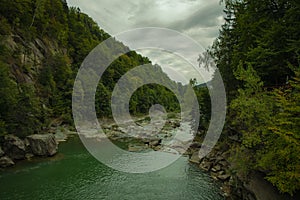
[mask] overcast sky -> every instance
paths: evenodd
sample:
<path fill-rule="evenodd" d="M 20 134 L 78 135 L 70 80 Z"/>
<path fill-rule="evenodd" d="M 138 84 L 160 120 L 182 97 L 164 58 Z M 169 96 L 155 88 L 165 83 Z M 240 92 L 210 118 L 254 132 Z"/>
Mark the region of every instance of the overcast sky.
<path fill-rule="evenodd" d="M 222 24 L 223 24 L 223 4 L 221 5 L 218 0 L 67 0 L 69 6 L 74 6 L 78 7 L 94 19 L 98 23 L 100 27 L 113 36 L 121 32 L 136 28 L 151 27 L 159 27 L 172 29 L 189 36 L 205 48 L 212 45 L 213 41 L 217 37 Z M 174 70 L 180 71 L 185 80 L 188 80 L 193 77 L 194 71 L 193 73 L 182 59 L 168 53 L 158 53 L 153 51 L 145 50 L 144 51 L 140 51 L 143 55 L 148 56 L 153 62 L 161 65 L 164 71 L 168 71 L 167 68 L 174 68 Z M 173 74 L 169 74 L 170 77 L 179 81 L 184 82 L 184 80 L 177 75 Z M 208 79 L 209 73 L 203 72 L 204 76 Z M 164 69 L 167 62 L 169 65 Z M 198 54 L 201 52 L 196 52 L 194 53 Z M 201 79 L 200 77 L 196 77 L 197 79 Z"/>

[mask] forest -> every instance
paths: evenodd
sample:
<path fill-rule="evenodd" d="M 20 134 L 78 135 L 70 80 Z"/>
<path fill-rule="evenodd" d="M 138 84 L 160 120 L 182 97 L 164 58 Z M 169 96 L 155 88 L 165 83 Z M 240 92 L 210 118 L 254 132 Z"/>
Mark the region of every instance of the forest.
<path fill-rule="evenodd" d="M 232 136 L 236 136 L 239 142 L 229 144 L 232 154 L 231 163 L 235 171 L 246 176 L 252 171 L 259 171 L 266 174 L 266 179 L 278 188 L 279 192 L 293 194 L 300 189 L 300 70 L 300 2 L 295 0 L 225 0 L 225 22 L 221 28 L 219 36 L 209 50 L 216 63 L 218 69 L 222 75 L 226 90 L 228 101 L 228 107 L 225 127 L 222 136 L 224 141 Z"/>
<path fill-rule="evenodd" d="M 213 45 L 208 50 L 222 76 L 225 85 L 228 103 L 226 121 L 221 140 L 228 143 L 231 154 L 231 164 L 233 172 L 248 176 L 253 170 L 266 174 L 266 179 L 276 187 L 280 192 L 292 195 L 300 190 L 300 29 L 300 0 L 221 0 L 224 5 L 225 21 Z M 94 47 L 111 36 L 101 29 L 96 22 L 78 8 L 68 7 L 66 1 L 58 0 L 0 0 L 0 135 L 13 134 L 22 137 L 36 133 L 46 132 L 54 124 L 73 124 L 71 107 L 73 85 L 78 70 L 83 60 Z M 96 95 L 96 109 L 98 117 L 111 117 L 110 99 L 113 88 L 120 77 L 135 66 L 152 63 L 149 59 L 133 51 L 118 58 L 105 73 L 104 77 L 99 83 Z M 139 89 L 133 96 L 130 103 L 130 112 L 134 115 L 145 115 L 153 104 L 158 103 L 164 105 L 168 112 L 179 112 L 180 108 L 175 96 L 170 90 L 158 85 L 148 85 Z M 210 98 L 206 87 L 201 87 L 191 81 L 197 94 L 201 111 L 200 130 L 208 128 L 210 117 Z M 161 77 L 166 81 L 171 81 L 159 66 L 154 65 Z M 185 86 L 174 81 L 173 86 L 184 94 Z M 232 136 L 237 137 L 236 142 L 229 141 Z M 119 48 L 127 48 L 121 42 Z"/>
<path fill-rule="evenodd" d="M 99 44 L 111 36 L 101 29 L 89 16 L 81 12 L 79 8 L 68 7 L 66 1 L 56 0 L 0 0 L 0 41 L 1 54 L 0 59 L 0 97 L 0 134 L 15 134 L 21 137 L 35 133 L 46 132 L 52 125 L 59 124 L 73 125 L 71 105 L 73 85 L 77 72 L 86 56 Z M 152 63 L 149 59 L 138 54 L 131 50 L 127 55 L 122 55 L 111 64 L 104 74 L 98 86 L 96 96 L 96 110 L 98 118 L 111 117 L 110 99 L 114 86 L 123 74 L 137 66 Z M 164 105 L 168 112 L 177 112 L 180 108 L 177 100 L 174 94 L 166 88 L 158 85 L 146 85 L 136 91 L 130 101 L 130 112 L 134 115 L 147 114 L 151 105 L 158 103 Z M 171 81 L 158 65 L 153 66 L 156 70 L 156 75 L 165 81 L 170 82 L 175 87 L 184 92 L 184 86 Z M 116 40 L 116 48 L 129 48 Z"/>

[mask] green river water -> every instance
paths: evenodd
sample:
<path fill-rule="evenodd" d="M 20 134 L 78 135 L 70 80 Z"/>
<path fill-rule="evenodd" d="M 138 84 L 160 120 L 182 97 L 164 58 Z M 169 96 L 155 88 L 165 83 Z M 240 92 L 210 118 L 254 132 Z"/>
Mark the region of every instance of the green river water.
<path fill-rule="evenodd" d="M 93 158 L 85 149 L 78 137 L 74 137 L 59 145 L 59 153 L 52 158 L 34 159 L 30 161 L 24 161 L 20 162 L 13 168 L 0 171 L 0 200 L 13 200 L 58 199 L 83 200 L 87 199 L 128 200 L 221 200 L 220 191 L 216 183 L 206 174 L 200 171 L 197 167 L 189 163 L 187 157 L 182 157 L 170 166 L 159 171 L 142 174 L 129 174 L 113 170 Z"/>

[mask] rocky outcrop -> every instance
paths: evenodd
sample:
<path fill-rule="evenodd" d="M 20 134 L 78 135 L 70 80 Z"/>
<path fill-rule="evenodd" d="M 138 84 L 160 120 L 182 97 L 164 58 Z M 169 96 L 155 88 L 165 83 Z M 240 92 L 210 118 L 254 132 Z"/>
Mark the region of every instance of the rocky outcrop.
<path fill-rule="evenodd" d="M 4 156 L 0 158 L 0 167 L 3 168 L 11 166 L 15 164 L 13 161 L 13 160 L 6 156 Z"/>
<path fill-rule="evenodd" d="M 5 134 L 4 139 L 2 146 L 4 151 L 7 156 L 13 160 L 18 160 L 25 159 L 26 150 L 25 146 L 24 141 L 17 137 L 18 136 L 10 135 L 6 135 Z"/>
<path fill-rule="evenodd" d="M 192 144 L 189 150 L 190 152 L 190 162 L 197 164 L 204 171 L 210 174 L 212 178 L 217 181 L 221 182 L 222 188 L 221 186 L 222 193 L 225 199 L 232 200 L 291 200 L 298 199 L 287 195 L 280 194 L 276 188 L 270 183 L 264 179 L 265 175 L 261 172 L 255 171 L 251 173 L 246 177 L 240 175 L 232 170 L 231 163 L 229 159 L 230 155 L 230 151 L 228 145 L 225 144 L 217 146 L 205 157 L 201 159 L 199 158 L 198 153 L 201 145 Z"/>
<path fill-rule="evenodd" d="M 30 148 L 33 154 L 37 156 L 52 156 L 56 154 L 57 152 L 58 145 L 56 141 L 55 136 L 52 134 L 46 134 L 40 135 L 36 134 L 36 135 L 27 136 L 26 139 L 29 142 Z"/>
<path fill-rule="evenodd" d="M 229 181 L 231 177 L 231 175 L 229 171 L 230 165 L 228 161 L 227 162 L 225 153 L 221 152 L 213 152 L 208 155 L 208 156 L 204 158 L 199 161 L 199 167 L 203 170 L 210 173 L 211 176 L 216 180 L 218 180 L 224 182 Z"/>
<path fill-rule="evenodd" d="M 290 199 L 288 200 L 296 199 L 296 197 L 294 198 L 288 197 L 288 195 L 280 194 L 278 190 L 269 182 L 265 180 L 265 176 L 263 173 L 259 172 L 254 172 L 256 173 L 251 173 L 249 176 L 249 181 L 247 181 L 244 185 L 247 190 L 252 191 L 255 196 L 257 200 L 285 200 Z"/>
<path fill-rule="evenodd" d="M 220 147 L 215 147 L 212 152 L 211 152 L 205 157 L 201 159 L 199 157 L 199 150 L 201 146 L 199 143 L 193 143 L 190 147 L 189 152 L 190 150 L 190 162 L 194 163 L 199 165 L 199 168 L 208 173 L 209 173 L 212 178 L 217 181 L 221 182 L 222 186 L 221 188 L 223 196 L 227 199 L 234 200 L 256 200 L 255 196 L 250 192 L 244 188 L 243 183 L 237 179 L 237 177 L 230 172 L 230 163 L 228 160 L 229 156 L 228 151 L 228 146 Z"/>
<path fill-rule="evenodd" d="M 9 157 L 5 156 L 5 152 L 3 151 L 1 147 L 0 148 L 0 168 L 3 168 L 8 167 L 14 165 L 13 159 L 12 161 Z"/>
<path fill-rule="evenodd" d="M 6 135 L 1 138 L 1 142 L 2 148 L 0 145 L 0 167 L 2 168 L 9 167 L 15 164 L 15 160 L 22 160 L 26 159 L 30 160 L 34 156 L 54 156 L 57 152 L 58 144 L 53 134 L 37 134 L 35 135 L 28 136 L 23 140 L 18 137 L 14 135 Z"/>

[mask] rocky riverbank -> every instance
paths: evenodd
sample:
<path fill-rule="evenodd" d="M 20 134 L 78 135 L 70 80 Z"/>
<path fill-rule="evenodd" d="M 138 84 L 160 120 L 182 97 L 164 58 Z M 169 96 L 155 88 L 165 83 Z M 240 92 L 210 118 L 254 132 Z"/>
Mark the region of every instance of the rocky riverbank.
<path fill-rule="evenodd" d="M 229 159 L 229 152 L 225 149 L 219 147 L 215 147 L 212 152 L 211 152 L 204 158 L 200 159 L 198 155 L 201 144 L 199 143 L 194 143 L 190 150 L 190 162 L 196 164 L 204 171 L 210 174 L 212 178 L 221 183 L 221 189 L 223 193 L 222 194 L 226 199 L 243 200 L 254 200 L 256 199 L 253 193 L 247 190 L 243 187 L 241 187 L 241 183 L 239 179 L 235 176 L 231 170 L 231 165 Z"/>
<path fill-rule="evenodd" d="M 32 135 L 25 137 L 27 138 L 21 139 L 14 135 L 7 135 L 3 136 L 0 140 L 0 168 L 3 168 L 13 166 L 17 161 L 22 160 L 29 159 L 35 156 L 40 156 L 44 157 L 51 156 L 55 155 L 57 153 L 58 145 L 57 141 L 53 134 L 35 134 L 37 135 Z"/>
<path fill-rule="evenodd" d="M 158 120 L 153 127 L 148 127 L 144 129 L 143 127 L 149 124 L 149 120 L 146 116 L 135 120 L 136 124 L 142 129 L 131 129 L 130 133 L 126 133 L 117 125 L 112 121 L 106 120 L 102 127 L 106 135 L 110 140 L 128 144 L 126 150 L 133 152 L 147 151 L 151 150 L 158 151 L 158 150 L 167 151 L 171 148 L 175 148 L 176 147 L 179 152 L 182 144 L 172 143 L 166 143 L 172 139 L 176 132 L 172 132 L 175 130 L 184 132 L 184 128 L 179 129 L 180 125 L 179 120 L 175 118 L 166 120 L 166 124 L 160 124 Z M 14 135 L 6 135 L 0 138 L 0 168 L 11 167 L 21 160 L 30 160 L 33 156 L 44 157 L 54 156 L 58 150 L 58 144 L 67 140 L 70 135 L 76 135 L 79 133 L 70 131 L 67 127 L 57 126 L 59 127 L 52 127 L 48 134 L 37 134 L 28 136 L 22 139 Z M 92 139 L 95 139 L 99 141 L 102 139 L 97 130 L 91 130 L 82 134 L 81 136 Z M 154 135 L 148 135 L 146 134 L 156 132 L 155 127 L 165 127 Z"/>
<path fill-rule="evenodd" d="M 222 195 L 228 200 L 296 200 L 298 197 L 292 197 L 288 195 L 280 194 L 278 190 L 270 183 L 264 179 L 265 175 L 263 172 L 257 172 L 259 171 L 252 172 L 247 176 L 242 175 L 235 170 L 230 158 L 232 155 L 229 146 L 226 142 L 221 142 L 204 158 L 200 159 L 198 155 L 201 144 L 202 143 L 194 142 L 189 149 L 190 162 L 195 164 L 199 166 L 202 170 L 210 174 L 211 177 L 221 184 Z M 228 142 L 234 142 L 233 140 Z"/>

